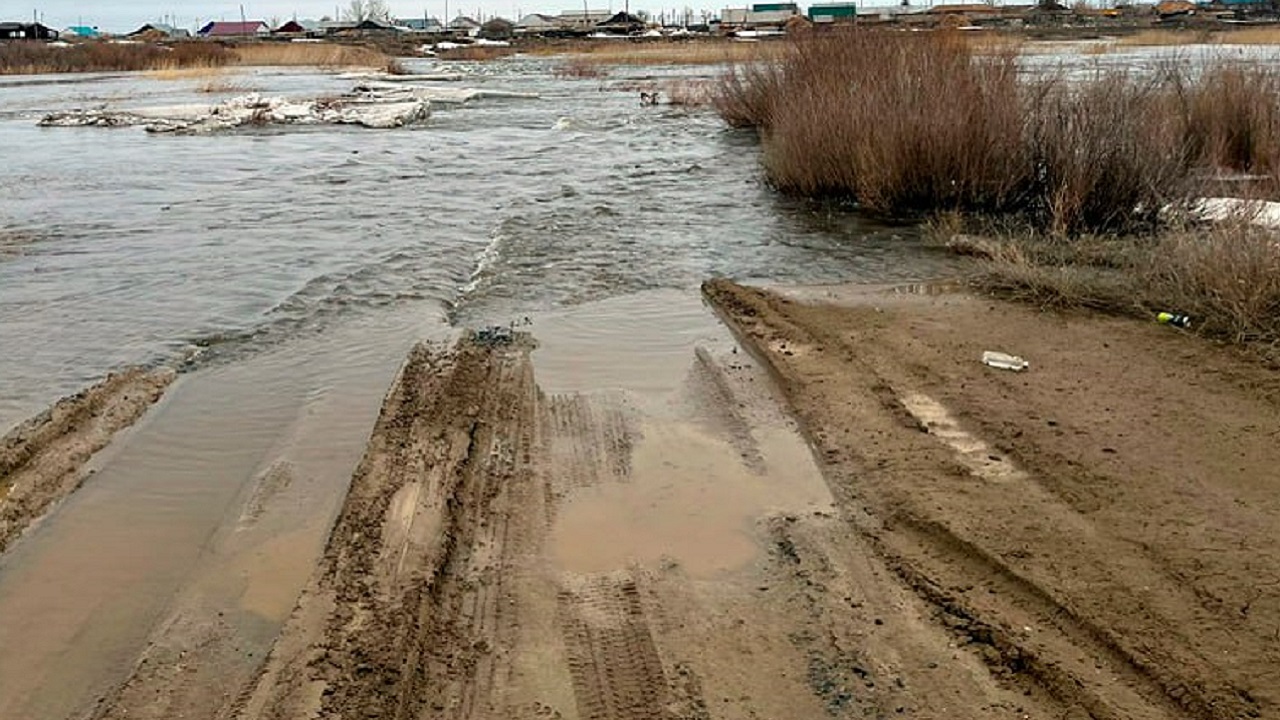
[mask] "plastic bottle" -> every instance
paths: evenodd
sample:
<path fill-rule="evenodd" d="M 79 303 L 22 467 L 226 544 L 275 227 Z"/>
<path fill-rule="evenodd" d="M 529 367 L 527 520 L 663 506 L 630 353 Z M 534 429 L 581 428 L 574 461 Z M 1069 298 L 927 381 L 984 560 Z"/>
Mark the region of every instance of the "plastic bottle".
<path fill-rule="evenodd" d="M 1029 363 L 1024 359 L 1020 357 L 1000 352 L 987 351 L 983 353 L 982 362 L 989 366 L 997 368 L 1015 371 L 1021 371 L 1029 367 Z"/>
<path fill-rule="evenodd" d="M 1182 328 L 1189 328 L 1191 324 L 1191 320 L 1188 315 L 1165 312 L 1161 312 L 1156 315 L 1157 322 L 1171 325 Z"/>

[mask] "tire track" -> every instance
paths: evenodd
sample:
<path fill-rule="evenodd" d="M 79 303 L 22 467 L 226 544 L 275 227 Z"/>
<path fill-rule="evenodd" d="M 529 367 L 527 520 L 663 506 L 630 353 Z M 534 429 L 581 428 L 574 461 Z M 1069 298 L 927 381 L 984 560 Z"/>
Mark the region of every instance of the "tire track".
<path fill-rule="evenodd" d="M 559 610 L 580 720 L 650 720 L 667 717 L 668 685 L 660 658 L 648 626 L 635 579 L 622 575 L 567 579 L 559 595 Z"/>

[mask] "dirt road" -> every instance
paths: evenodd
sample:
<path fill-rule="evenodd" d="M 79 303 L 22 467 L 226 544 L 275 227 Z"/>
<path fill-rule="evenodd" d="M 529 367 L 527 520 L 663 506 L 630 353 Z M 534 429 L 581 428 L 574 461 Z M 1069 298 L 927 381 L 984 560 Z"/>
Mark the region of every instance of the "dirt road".
<path fill-rule="evenodd" d="M 956 649 L 952 633 L 930 621 L 930 608 L 903 589 L 834 509 L 803 444 L 786 440 L 794 434 L 759 368 L 739 357 L 697 351 L 679 420 L 656 421 L 618 396 L 577 394 L 546 397 L 535 386 L 526 340 L 488 347 L 468 341 L 450 351 L 417 349 L 386 405 L 318 573 L 252 691 L 231 708 L 233 717 L 285 719 L 316 717 L 477 718 L 533 717 L 599 719 L 806 717 L 910 714 L 917 717 L 1023 717 L 1041 701 L 992 677 L 975 654 Z M 705 502 L 692 522 L 680 523 L 681 507 Z"/>
<path fill-rule="evenodd" d="M 711 282 L 703 292 L 773 371 L 811 438 L 842 513 L 903 582 L 935 608 L 935 621 L 950 627 L 961 645 L 980 653 L 1000 678 L 1040 692 L 1081 716 L 1124 718 L 1280 717 L 1280 483 L 1280 375 L 1162 327 L 1094 317 L 1066 318 L 955 295 L 930 298 L 851 295 L 842 302 L 803 302 L 725 282 Z M 1030 358 L 1031 370 L 1018 374 L 984 368 L 977 360 L 985 349 L 1014 351 Z"/>
<path fill-rule="evenodd" d="M 239 642 L 259 631 L 219 629 L 237 620 L 217 607 L 182 602 L 119 687 L 92 708 L 91 717 L 303 720 L 309 718 L 555 718 L 587 720 L 799 718 L 1228 718 L 1280 716 L 1280 540 L 1274 532 L 1279 511 L 1280 383 L 1275 374 L 1165 327 L 1092 317 L 1066 318 L 954 294 L 926 296 L 840 287 L 768 292 L 717 281 L 703 292 L 740 340 L 717 328 L 676 361 L 673 388 L 642 392 L 560 380 L 561 392 L 547 392 L 537 379 L 528 335 L 418 346 L 411 354 L 387 397 L 319 564 L 265 658 Z M 269 472 L 232 517 L 249 518 L 275 507 L 292 484 Z M 1033 363 L 1025 373 L 998 372 L 977 362 L 985 348 L 1020 352 Z M 585 369 L 564 350 L 549 366 Z"/>

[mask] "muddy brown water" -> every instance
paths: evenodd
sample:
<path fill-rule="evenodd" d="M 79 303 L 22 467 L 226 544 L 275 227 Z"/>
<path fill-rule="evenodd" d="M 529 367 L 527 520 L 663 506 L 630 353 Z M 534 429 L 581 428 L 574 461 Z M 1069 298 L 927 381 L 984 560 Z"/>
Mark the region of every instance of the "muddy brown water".
<path fill-rule="evenodd" d="M 162 139 L 137 130 L 37 129 L 34 121 L 45 111 L 97 104 L 165 104 L 198 100 L 194 81 L 115 76 L 79 84 L 0 82 L 0 135 L 6 146 L 27 147 L 0 170 L 0 347 L 21 349 L 0 354 L 0 428 L 124 364 L 173 364 L 186 371 L 158 407 L 95 461 L 96 474 L 0 559 L 0 717 L 61 718 L 86 714 L 132 673 L 144 649 L 201 633 L 183 628 L 213 617 L 247 667 L 266 652 L 314 566 L 386 391 L 411 344 L 422 338 L 447 339 L 460 327 L 531 320 L 538 382 L 543 391 L 601 393 L 630 407 L 643 439 L 635 446 L 633 483 L 585 490 L 568 501 L 554 535 L 554 561 L 575 572 L 594 573 L 635 564 L 673 563 L 700 577 L 734 571 L 760 552 L 755 519 L 770 512 L 820 508 L 830 502 L 803 443 L 788 423 L 762 406 L 752 447 L 743 446 L 740 430 L 690 405 L 689 376 L 700 371 L 699 349 L 732 354 L 733 341 L 697 297 L 697 284 L 709 274 L 782 281 L 914 281 L 947 273 L 950 261 L 922 246 L 911 229 L 877 224 L 848 210 L 781 199 L 760 181 L 755 145 L 702 110 L 640 107 L 635 90 L 712 71 L 619 69 L 601 82 L 556 79 L 553 62 L 518 59 L 486 66 L 457 64 L 475 86 L 538 92 L 543 98 L 440 108 L 424 128 L 386 132 L 315 130 Z M 352 83 L 329 74 L 259 70 L 236 77 L 246 87 L 304 94 L 342 91 Z M 617 543 L 591 543 L 606 528 Z"/>

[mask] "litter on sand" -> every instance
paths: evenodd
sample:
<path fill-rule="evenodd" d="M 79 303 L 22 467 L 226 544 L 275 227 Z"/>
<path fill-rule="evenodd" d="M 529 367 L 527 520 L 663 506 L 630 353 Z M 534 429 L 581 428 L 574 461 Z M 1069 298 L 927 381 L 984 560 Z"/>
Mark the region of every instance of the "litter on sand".
<path fill-rule="evenodd" d="M 1018 356 L 1007 354 L 1002 352 L 990 351 L 985 351 L 982 356 L 982 362 L 991 367 L 1018 372 L 1027 369 L 1029 365 L 1028 361 Z"/>

